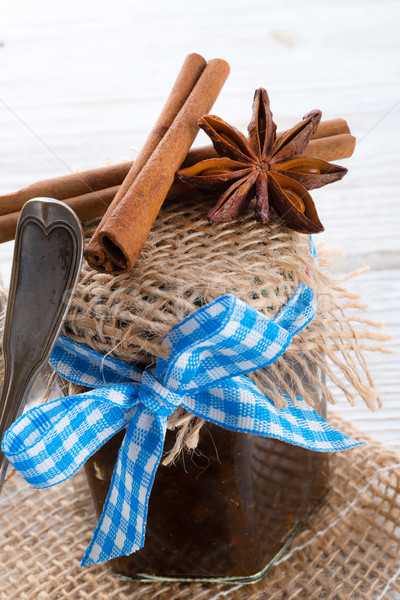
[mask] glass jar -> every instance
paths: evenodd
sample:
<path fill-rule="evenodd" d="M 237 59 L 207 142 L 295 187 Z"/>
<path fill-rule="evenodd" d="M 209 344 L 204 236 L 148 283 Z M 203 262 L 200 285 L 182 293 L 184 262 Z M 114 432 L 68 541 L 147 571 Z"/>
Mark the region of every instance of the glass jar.
<path fill-rule="evenodd" d="M 212 581 L 217 582 L 253 582 L 262 577 L 284 550 L 321 500 L 327 488 L 328 476 L 328 462 L 326 454 L 311 451 L 274 439 L 224 429 L 207 421 L 201 429 L 198 447 L 194 452 L 183 451 L 173 465 L 159 466 L 150 497 L 144 548 L 130 555 L 111 560 L 110 565 L 121 576 L 142 580 Z M 94 501 L 97 515 L 101 513 L 124 432 L 120 432 L 94 454 L 85 466 Z M 302 382 L 316 403 L 320 415 L 325 416 L 325 402 L 320 389 L 308 379 L 300 364 L 295 364 L 296 371 L 302 378 Z M 168 452 L 175 442 L 176 432 L 168 430 L 164 449 Z"/>

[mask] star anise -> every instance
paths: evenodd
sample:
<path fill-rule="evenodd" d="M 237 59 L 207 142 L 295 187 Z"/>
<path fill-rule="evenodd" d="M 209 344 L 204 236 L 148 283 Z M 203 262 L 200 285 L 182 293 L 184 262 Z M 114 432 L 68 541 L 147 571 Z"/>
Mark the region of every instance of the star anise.
<path fill-rule="evenodd" d="M 321 118 L 321 111 L 315 110 L 304 116 L 302 121 L 277 137 L 267 92 L 262 87 L 255 92 L 253 107 L 253 115 L 248 127 L 249 138 L 215 115 L 206 115 L 199 120 L 199 125 L 211 139 L 215 149 L 220 157 L 204 160 L 194 165 L 179 171 L 177 176 L 183 181 L 195 186 L 212 190 L 224 190 L 215 207 L 209 212 L 208 217 L 211 222 L 228 222 L 237 216 L 245 212 L 252 198 L 256 197 L 255 217 L 259 222 L 268 223 L 270 205 L 289 228 L 305 233 L 316 233 L 324 230 L 317 213 L 316 207 L 307 189 L 314 189 L 340 179 L 347 173 L 347 169 L 318 158 L 302 155 L 309 141 L 316 131 Z"/>

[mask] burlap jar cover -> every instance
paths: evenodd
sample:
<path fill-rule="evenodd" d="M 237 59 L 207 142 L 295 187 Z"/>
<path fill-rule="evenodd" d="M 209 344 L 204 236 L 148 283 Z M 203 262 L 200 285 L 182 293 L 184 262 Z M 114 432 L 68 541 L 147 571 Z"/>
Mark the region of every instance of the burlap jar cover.
<path fill-rule="evenodd" d="M 205 216 L 214 199 L 180 199 L 164 204 L 132 273 L 112 277 L 94 272 L 85 264 L 64 327 L 65 335 L 105 355 L 111 355 L 126 362 L 147 365 L 166 352 L 161 345 L 162 339 L 172 327 L 197 309 L 224 294 L 232 294 L 269 317 L 274 317 L 292 295 L 301 281 L 312 288 L 318 299 L 317 314 L 306 329 L 296 336 L 284 355 L 265 371 L 250 375 L 262 389 L 272 391 L 274 402 L 280 407 L 284 401 L 275 383 L 295 401 L 296 394 L 313 403 L 291 366 L 293 360 L 300 361 L 311 380 L 315 377 L 306 365 L 316 363 L 329 382 L 341 390 L 352 404 L 359 395 L 370 408 L 376 408 L 380 403 L 378 392 L 374 387 L 363 354 L 365 350 L 381 351 L 379 342 L 387 340 L 387 335 L 379 331 L 380 325 L 362 315 L 366 305 L 343 287 L 343 283 L 357 272 L 338 281 L 330 272 L 329 267 L 336 254 L 319 248 L 317 264 L 311 255 L 308 236 L 291 231 L 273 217 L 268 225 L 257 224 L 251 212 L 229 224 L 210 224 Z M 331 387 L 319 382 L 328 401 L 335 404 L 335 394 Z M 88 236 L 94 228 L 87 224 Z"/>
<path fill-rule="evenodd" d="M 272 390 L 274 401 L 279 405 L 284 403 L 276 384 L 293 398 L 297 394 L 311 403 L 312 399 L 291 367 L 294 360 L 300 361 L 311 380 L 316 377 L 308 365 L 317 363 L 330 382 L 340 388 L 352 403 L 359 394 L 370 407 L 380 403 L 362 354 L 367 343 L 374 350 L 379 350 L 377 343 L 385 338 L 360 312 L 363 307 L 359 299 L 350 294 L 328 272 L 329 253 L 319 251 L 319 265 L 310 257 L 308 237 L 290 231 L 273 220 L 269 226 L 257 225 L 251 215 L 229 224 L 211 226 L 204 217 L 207 210 L 206 203 L 189 199 L 176 204 L 169 202 L 162 210 L 133 273 L 116 277 L 97 274 L 84 267 L 65 326 L 65 335 L 104 354 L 109 354 L 128 362 L 149 364 L 164 351 L 159 343 L 170 328 L 199 307 L 226 293 L 231 293 L 269 316 L 275 315 L 293 293 L 301 280 L 313 288 L 319 300 L 317 315 L 309 326 L 297 336 L 283 357 L 267 369 L 252 376 L 261 389 Z M 175 448 L 163 462 L 172 461 L 184 443 L 191 449 L 196 446 L 201 421 L 179 410 L 170 418 L 169 427 L 179 426 Z M 334 402 L 332 387 L 320 383 L 329 401 Z"/>

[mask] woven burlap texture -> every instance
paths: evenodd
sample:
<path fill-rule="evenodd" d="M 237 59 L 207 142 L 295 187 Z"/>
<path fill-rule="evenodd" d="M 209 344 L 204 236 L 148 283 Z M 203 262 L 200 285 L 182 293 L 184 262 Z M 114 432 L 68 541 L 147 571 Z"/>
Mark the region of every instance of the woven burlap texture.
<path fill-rule="evenodd" d="M 99 351 L 128 362 L 150 363 L 167 351 L 161 346 L 162 339 L 174 325 L 203 305 L 224 294 L 232 293 L 270 317 L 275 315 L 287 301 L 301 281 L 313 288 L 318 299 L 317 313 L 311 324 L 295 338 L 283 357 L 276 362 L 258 383 L 272 392 L 274 401 L 283 403 L 275 384 L 293 397 L 297 394 L 312 403 L 312 399 L 291 367 L 291 361 L 305 359 L 303 365 L 312 380 L 309 365 L 317 363 L 330 381 L 341 389 L 352 404 L 359 395 L 371 408 L 379 405 L 379 398 L 361 352 L 381 350 L 380 342 L 388 338 L 362 313 L 365 306 L 356 295 L 350 293 L 343 286 L 343 282 L 334 278 L 327 267 L 333 253 L 319 251 L 319 266 L 310 255 L 308 237 L 285 228 L 273 215 L 268 225 L 258 224 L 250 213 L 228 224 L 210 224 L 206 218 L 208 200 L 191 198 L 171 200 L 163 206 L 132 273 L 115 276 L 96 273 L 85 264 L 63 330 L 68 336 Z M 323 390 L 329 402 L 336 401 L 331 385 Z"/>
<path fill-rule="evenodd" d="M 78 566 L 96 523 L 90 495 L 83 472 L 78 473 L 72 480 L 48 490 L 34 490 L 15 473 L 7 480 L 0 503 L 0 596 L 1 600 L 222 600 L 325 600 L 367 600 L 395 599 L 400 590 L 400 458 L 396 453 L 365 435 L 334 414 L 331 418 L 332 424 L 349 435 L 367 443 L 353 450 L 334 454 L 331 458 L 330 488 L 322 504 L 276 565 L 257 584 L 240 586 L 164 583 L 152 584 L 120 580 L 106 564 L 85 568 Z"/>
<path fill-rule="evenodd" d="M 335 387 L 353 404 L 360 396 L 371 409 L 380 405 L 379 395 L 373 384 L 364 356 L 364 351 L 387 351 L 380 343 L 389 338 L 364 313 L 365 306 L 358 297 L 342 287 L 346 277 L 339 280 L 332 275 L 330 265 L 337 254 L 319 248 L 319 265 L 310 254 L 308 236 L 289 230 L 272 214 L 268 225 L 257 224 L 251 211 L 230 223 L 211 225 L 206 218 L 207 210 L 215 200 L 192 197 L 171 200 L 164 204 L 132 273 L 115 276 L 99 274 L 84 264 L 81 275 L 64 328 L 64 333 L 76 341 L 127 362 L 152 364 L 157 356 L 166 355 L 161 340 L 174 325 L 203 305 L 224 294 L 231 293 L 270 317 L 274 316 L 293 294 L 300 281 L 312 287 L 318 299 L 317 314 L 309 326 L 296 336 L 284 355 L 268 368 L 250 375 L 260 388 L 280 407 L 285 401 L 280 393 L 286 393 L 296 402 L 296 394 L 311 404 L 317 399 L 312 390 L 316 387 L 322 391 L 329 402 L 335 403 Z M 173 460 L 182 446 L 196 447 L 202 422 L 179 409 L 169 420 L 169 428 L 178 427 L 177 442 L 164 464 Z M 87 224 L 86 230 L 88 239 L 95 225 Z"/>

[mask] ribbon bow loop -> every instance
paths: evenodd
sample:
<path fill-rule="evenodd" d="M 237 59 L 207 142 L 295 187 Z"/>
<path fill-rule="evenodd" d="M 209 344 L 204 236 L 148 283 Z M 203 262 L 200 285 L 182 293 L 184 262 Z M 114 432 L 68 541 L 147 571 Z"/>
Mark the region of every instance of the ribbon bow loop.
<path fill-rule="evenodd" d="M 226 295 L 199 309 L 182 322 L 173 327 L 162 343 L 171 351 L 168 359 L 159 359 L 157 363 L 156 376 L 162 379 L 169 389 L 179 390 L 181 394 L 190 394 L 194 391 L 205 389 L 218 382 L 263 368 L 275 361 L 288 347 L 294 335 L 308 324 L 315 314 L 314 293 L 305 284 L 301 283 L 283 311 L 272 320 L 232 295 Z"/>

